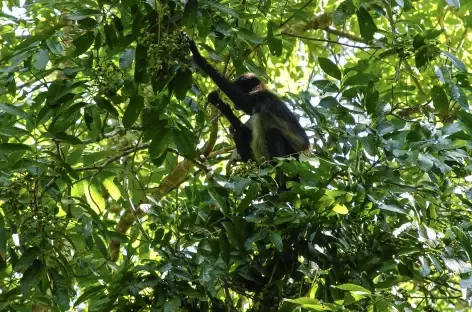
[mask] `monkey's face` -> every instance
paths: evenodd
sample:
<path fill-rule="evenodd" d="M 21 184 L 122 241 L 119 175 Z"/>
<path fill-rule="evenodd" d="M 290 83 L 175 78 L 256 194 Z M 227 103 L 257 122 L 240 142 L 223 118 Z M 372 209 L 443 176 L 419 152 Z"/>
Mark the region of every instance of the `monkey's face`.
<path fill-rule="evenodd" d="M 246 73 L 237 78 L 234 82 L 243 92 L 248 93 L 260 88 L 263 84 L 262 82 L 255 74 L 251 73 Z"/>
<path fill-rule="evenodd" d="M 234 82 L 243 92 L 247 94 L 255 92 L 260 90 L 264 90 L 265 88 L 264 84 L 255 74 L 251 73 L 246 73 L 237 78 Z M 235 108 L 239 110 L 243 110 L 246 114 L 252 115 L 252 111 L 250 110 L 244 110 L 244 109 L 240 107 L 235 103 Z"/>

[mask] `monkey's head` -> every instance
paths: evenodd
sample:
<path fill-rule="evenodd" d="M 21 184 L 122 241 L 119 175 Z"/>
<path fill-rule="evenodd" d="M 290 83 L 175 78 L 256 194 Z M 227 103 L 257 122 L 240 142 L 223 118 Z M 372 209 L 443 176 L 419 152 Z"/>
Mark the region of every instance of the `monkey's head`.
<path fill-rule="evenodd" d="M 242 91 L 249 94 L 255 92 L 259 91 L 267 89 L 266 88 L 262 80 L 258 78 L 255 74 L 251 73 L 245 73 L 237 78 L 234 82 Z M 236 108 L 240 109 L 242 108 L 240 108 L 236 106 Z M 245 112 L 250 114 L 252 112 Z"/>
<path fill-rule="evenodd" d="M 250 93 L 257 90 L 261 90 L 265 89 L 265 85 L 264 84 L 255 74 L 251 73 L 246 73 L 237 78 L 234 82 L 242 91 L 246 93 Z"/>

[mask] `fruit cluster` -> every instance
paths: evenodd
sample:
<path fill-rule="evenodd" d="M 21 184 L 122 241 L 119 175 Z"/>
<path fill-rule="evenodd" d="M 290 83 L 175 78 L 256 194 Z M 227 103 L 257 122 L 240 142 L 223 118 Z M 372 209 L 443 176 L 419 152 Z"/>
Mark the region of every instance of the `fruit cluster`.
<path fill-rule="evenodd" d="M 97 85 L 99 89 L 99 94 L 104 94 L 108 96 L 112 96 L 116 94 L 116 93 L 123 85 L 123 75 L 121 71 L 117 65 L 112 61 L 108 61 L 100 64 L 94 68 Z"/>
<path fill-rule="evenodd" d="M 158 36 L 156 34 L 148 33 L 144 34 L 137 42 L 148 47 L 147 53 L 148 57 L 148 62 L 147 71 L 152 76 L 156 76 L 163 70 L 167 72 L 171 71 L 177 67 L 184 69 L 189 67 L 191 57 L 188 51 L 189 51 L 188 43 L 184 40 L 183 41 L 179 32 L 172 32 L 170 33 L 163 33 Z"/>

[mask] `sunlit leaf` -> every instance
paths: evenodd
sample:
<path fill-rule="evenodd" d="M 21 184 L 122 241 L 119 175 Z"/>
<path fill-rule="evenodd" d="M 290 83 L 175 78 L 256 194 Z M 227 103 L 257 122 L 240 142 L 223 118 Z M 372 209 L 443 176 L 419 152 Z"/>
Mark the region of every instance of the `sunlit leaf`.
<path fill-rule="evenodd" d="M 49 61 L 49 53 L 47 49 L 40 49 L 34 54 L 33 59 L 33 67 L 39 70 L 44 70 L 46 67 Z"/>
<path fill-rule="evenodd" d="M 445 92 L 443 88 L 439 86 L 435 85 L 431 90 L 431 95 L 433 102 L 435 108 L 440 115 L 447 115 L 449 112 L 449 101 Z"/>
<path fill-rule="evenodd" d="M 283 249 L 283 243 L 282 238 L 279 233 L 272 231 L 270 231 L 269 234 L 270 239 L 272 243 L 279 252 L 281 252 Z"/>
<path fill-rule="evenodd" d="M 361 7 L 357 10 L 357 15 L 361 36 L 368 41 L 372 40 L 376 31 L 377 31 L 377 27 L 368 11 L 365 8 Z"/>
<path fill-rule="evenodd" d="M 119 62 L 120 68 L 125 69 L 126 69 L 130 68 L 135 57 L 135 49 L 133 48 L 128 48 L 124 50 L 120 57 Z"/>
<path fill-rule="evenodd" d="M 336 213 L 338 214 L 342 214 L 343 215 L 348 214 L 349 211 L 347 207 L 343 204 L 336 204 L 333 208 L 332 210 Z"/>
<path fill-rule="evenodd" d="M 341 80 L 342 76 L 341 77 L 341 72 L 336 64 L 331 61 L 330 59 L 322 57 L 318 57 L 318 61 L 320 66 L 325 73 L 336 79 Z"/>

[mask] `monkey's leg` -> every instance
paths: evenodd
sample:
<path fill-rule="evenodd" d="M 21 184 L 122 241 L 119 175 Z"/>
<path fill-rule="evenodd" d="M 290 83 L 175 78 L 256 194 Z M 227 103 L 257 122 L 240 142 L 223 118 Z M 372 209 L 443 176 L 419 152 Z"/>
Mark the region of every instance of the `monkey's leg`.
<path fill-rule="evenodd" d="M 247 126 L 241 123 L 241 124 L 238 128 L 234 128 L 233 134 L 233 138 L 235 142 L 237 149 L 242 161 L 247 161 L 253 159 L 253 155 L 251 147 L 252 137 L 252 130 Z"/>
<path fill-rule="evenodd" d="M 284 157 L 293 153 L 294 152 L 287 140 L 281 132 L 280 130 L 273 128 L 266 131 L 266 137 L 269 153 L 271 157 Z"/>

